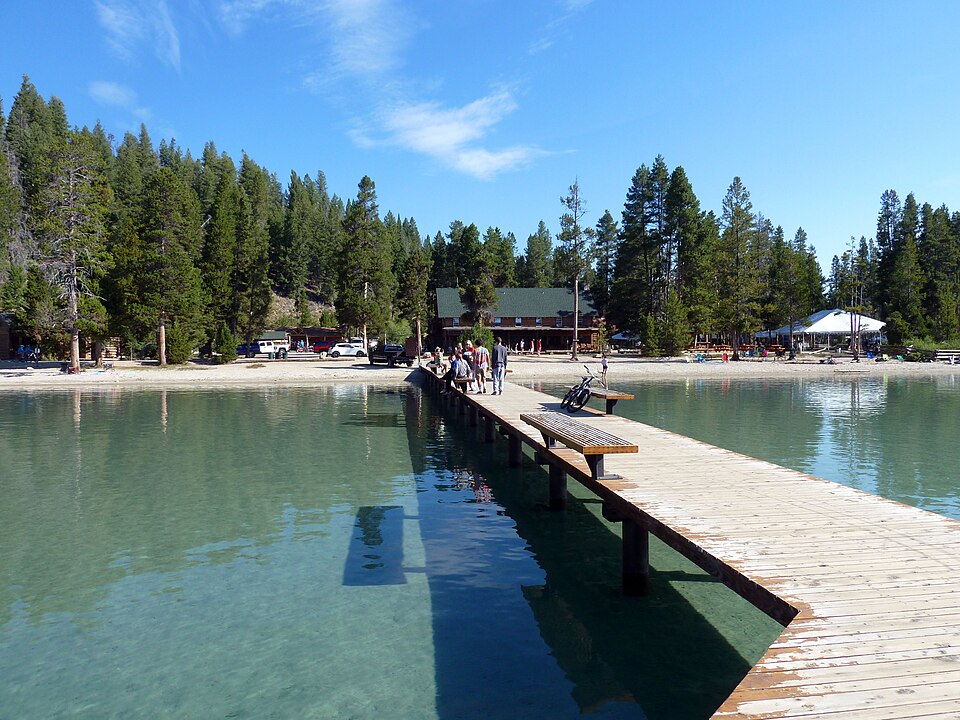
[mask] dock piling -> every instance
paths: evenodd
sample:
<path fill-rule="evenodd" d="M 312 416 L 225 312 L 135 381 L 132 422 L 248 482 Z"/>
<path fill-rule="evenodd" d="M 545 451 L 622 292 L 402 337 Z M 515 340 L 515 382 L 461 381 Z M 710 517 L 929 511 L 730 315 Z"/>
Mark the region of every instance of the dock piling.
<path fill-rule="evenodd" d="M 551 511 L 559 511 L 565 509 L 567 502 L 567 476 L 561 467 L 555 464 L 549 464 L 549 506 Z"/>
<path fill-rule="evenodd" d="M 648 594 L 649 586 L 649 535 L 648 531 L 632 521 L 624 519 L 622 523 L 622 585 L 624 594 L 628 596 L 644 596 Z"/>
<path fill-rule="evenodd" d="M 509 437 L 508 464 L 512 467 L 519 467 L 522 463 L 522 444 L 520 439 L 515 433 L 510 433 Z"/>

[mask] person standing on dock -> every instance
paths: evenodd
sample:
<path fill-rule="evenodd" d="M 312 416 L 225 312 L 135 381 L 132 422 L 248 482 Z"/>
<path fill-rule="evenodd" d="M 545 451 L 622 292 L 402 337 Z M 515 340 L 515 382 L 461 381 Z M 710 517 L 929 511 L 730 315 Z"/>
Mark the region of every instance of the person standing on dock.
<path fill-rule="evenodd" d="M 503 344 L 502 338 L 498 336 L 492 351 L 491 357 L 493 373 L 493 395 L 502 395 L 507 363 L 507 348 Z"/>
<path fill-rule="evenodd" d="M 486 393 L 486 371 L 490 363 L 490 353 L 484 346 L 482 340 L 478 340 L 474 353 L 474 361 L 475 375 L 477 383 L 477 394 L 481 394 Z"/>
<path fill-rule="evenodd" d="M 469 376 L 470 381 L 468 389 L 471 392 L 475 391 L 474 379 L 475 377 L 475 366 L 474 347 L 471 340 L 467 340 L 465 349 L 463 350 L 462 357 L 467 364 L 469 371 Z"/>

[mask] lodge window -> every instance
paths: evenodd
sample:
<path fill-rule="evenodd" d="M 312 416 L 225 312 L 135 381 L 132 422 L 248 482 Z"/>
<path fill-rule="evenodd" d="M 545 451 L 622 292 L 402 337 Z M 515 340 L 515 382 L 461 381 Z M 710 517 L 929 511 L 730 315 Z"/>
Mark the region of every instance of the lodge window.
<path fill-rule="evenodd" d="M 537 318 L 536 316 L 535 322 L 536 326 L 540 327 L 544 323 L 542 322 L 543 318 L 538 316 Z"/>
<path fill-rule="evenodd" d="M 563 327 L 563 318 L 559 316 L 558 316 L 555 321 L 555 326 L 559 328 Z"/>
<path fill-rule="evenodd" d="M 456 327 L 460 325 L 460 319 L 455 317 L 456 318 L 452 318 L 452 326 Z"/>
<path fill-rule="evenodd" d="M 494 325 L 497 326 L 501 326 L 502 324 L 502 317 L 495 317 L 494 320 Z"/>
<path fill-rule="evenodd" d="M 517 326 L 521 326 L 522 322 L 522 318 L 520 317 L 515 317 L 515 325 Z"/>

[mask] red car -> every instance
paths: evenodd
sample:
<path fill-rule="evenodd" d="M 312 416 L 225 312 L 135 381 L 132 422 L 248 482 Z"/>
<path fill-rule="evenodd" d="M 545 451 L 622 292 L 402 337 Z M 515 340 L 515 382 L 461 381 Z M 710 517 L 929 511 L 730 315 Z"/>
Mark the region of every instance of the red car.
<path fill-rule="evenodd" d="M 333 338 L 318 341 L 313 346 L 313 352 L 316 353 L 322 357 L 325 357 L 329 352 L 331 347 L 337 343 L 343 341 L 340 339 Z"/>

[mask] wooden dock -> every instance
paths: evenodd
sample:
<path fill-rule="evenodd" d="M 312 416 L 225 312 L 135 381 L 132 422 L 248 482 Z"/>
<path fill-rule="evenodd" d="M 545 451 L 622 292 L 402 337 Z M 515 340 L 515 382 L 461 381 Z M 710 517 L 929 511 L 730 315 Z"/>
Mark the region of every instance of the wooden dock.
<path fill-rule="evenodd" d="M 811 718 L 882 720 L 960 718 L 960 522 L 620 417 L 584 410 L 575 416 L 581 422 L 637 445 L 639 453 L 607 455 L 606 472 L 620 478 L 595 480 L 583 455 L 566 448 L 548 448 L 538 430 L 520 420 L 520 414 L 560 410 L 558 398 L 508 383 L 504 395 L 468 395 L 456 390 L 449 396 L 465 419 L 480 428 L 491 443 L 498 432 L 508 437 L 511 464 L 522 463 L 522 444 L 533 448 L 537 461 L 550 466 L 551 507 L 562 507 L 568 475 L 583 484 L 603 499 L 605 518 L 623 522 L 625 582 L 644 570 L 647 533 L 652 533 L 785 626 L 782 634 L 713 716 L 718 719 Z M 439 391 L 440 381 L 432 372 L 422 370 L 429 387 Z"/>

